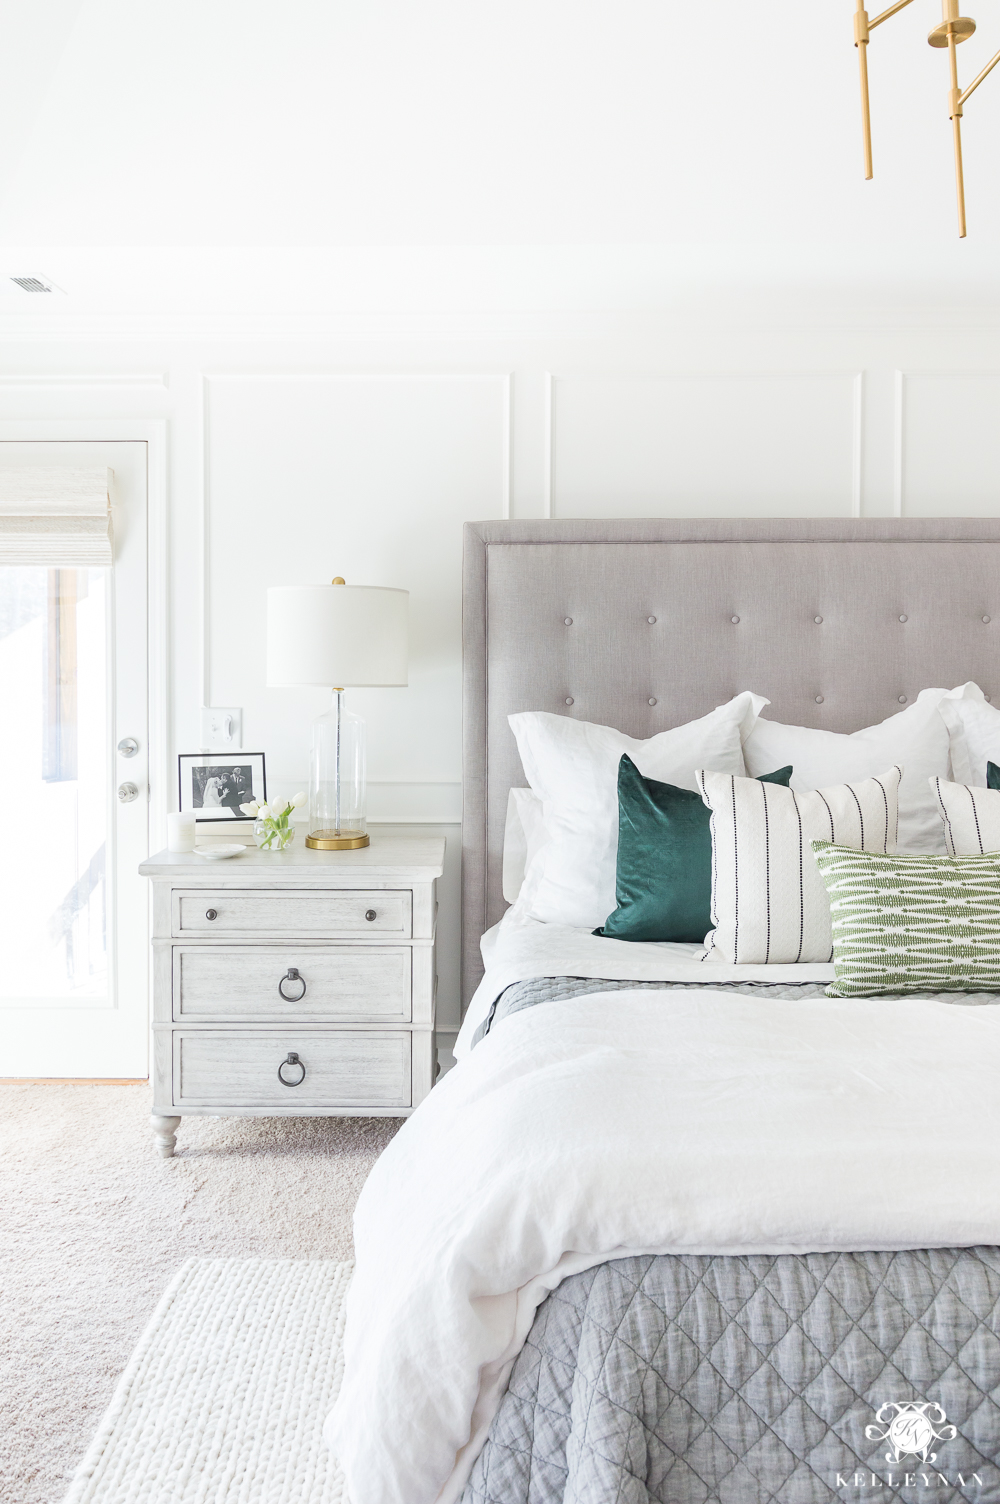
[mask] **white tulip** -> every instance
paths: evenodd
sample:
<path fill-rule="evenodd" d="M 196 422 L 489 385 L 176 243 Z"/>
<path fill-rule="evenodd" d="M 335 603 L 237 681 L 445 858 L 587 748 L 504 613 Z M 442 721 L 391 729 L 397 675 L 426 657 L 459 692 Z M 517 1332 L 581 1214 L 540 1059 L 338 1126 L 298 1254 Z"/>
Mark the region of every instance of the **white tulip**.
<path fill-rule="evenodd" d="M 270 805 L 271 817 L 276 819 L 281 817 L 289 807 L 287 799 L 280 797 L 277 800 L 272 798 Z"/>
<path fill-rule="evenodd" d="M 266 804 L 259 804 L 257 813 L 260 818 L 266 819 L 271 818 L 271 808 Z"/>
<path fill-rule="evenodd" d="M 256 817 L 259 811 L 260 807 L 256 800 L 251 801 L 240 805 L 241 811 L 250 818 Z"/>
<path fill-rule="evenodd" d="M 292 798 L 291 803 L 292 807 L 297 808 L 301 807 L 306 804 L 308 795 L 303 792 L 298 792 Z"/>

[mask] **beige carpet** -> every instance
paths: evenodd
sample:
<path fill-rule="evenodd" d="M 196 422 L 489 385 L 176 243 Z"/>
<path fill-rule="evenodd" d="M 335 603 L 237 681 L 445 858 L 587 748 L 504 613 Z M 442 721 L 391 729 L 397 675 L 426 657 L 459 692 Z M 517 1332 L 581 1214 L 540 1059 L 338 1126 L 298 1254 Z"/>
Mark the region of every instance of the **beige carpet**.
<path fill-rule="evenodd" d="M 344 1258 L 351 1256 L 351 1216 L 358 1193 L 377 1155 L 402 1123 L 395 1119 L 182 1119 L 176 1158 L 165 1162 L 155 1153 L 148 1125 L 151 1095 L 147 1086 L 0 1086 L 0 1498 L 4 1504 L 60 1504 L 142 1329 L 179 1264 L 187 1257 Z"/>

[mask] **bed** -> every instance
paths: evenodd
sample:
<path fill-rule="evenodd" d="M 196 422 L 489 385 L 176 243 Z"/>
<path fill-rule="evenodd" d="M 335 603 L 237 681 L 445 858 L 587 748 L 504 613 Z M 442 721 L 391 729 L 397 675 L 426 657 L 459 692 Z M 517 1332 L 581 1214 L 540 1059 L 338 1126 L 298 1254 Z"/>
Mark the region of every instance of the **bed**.
<path fill-rule="evenodd" d="M 814 1504 L 847 1496 L 1000 1500 L 1000 1108 L 992 1085 L 1000 1071 L 1000 1014 L 992 991 L 860 1000 L 827 997 L 831 964 L 706 966 L 698 946 L 610 941 L 585 929 L 504 916 L 503 845 L 509 790 L 526 782 L 507 715 L 541 709 L 645 737 L 698 716 L 750 686 L 771 701 L 770 716 L 793 725 L 849 732 L 894 714 L 927 685 L 975 680 L 988 697 L 1000 694 L 994 633 L 1000 629 L 1000 523 L 992 521 L 645 521 L 475 524 L 466 529 L 463 965 L 467 1009 L 457 1065 L 398 1135 L 366 1184 L 356 1217 L 357 1272 L 349 1303 L 345 1387 L 328 1429 L 355 1504 L 691 1504 L 715 1500 Z"/>

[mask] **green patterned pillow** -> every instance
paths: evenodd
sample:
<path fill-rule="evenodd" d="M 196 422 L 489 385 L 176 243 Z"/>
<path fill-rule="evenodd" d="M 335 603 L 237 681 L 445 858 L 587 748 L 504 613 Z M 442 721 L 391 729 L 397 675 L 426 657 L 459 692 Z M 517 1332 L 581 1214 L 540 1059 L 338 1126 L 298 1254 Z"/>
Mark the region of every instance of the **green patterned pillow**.
<path fill-rule="evenodd" d="M 828 995 L 845 997 L 889 993 L 1000 990 L 1000 852 L 960 857 L 862 851 L 819 840 L 810 843 L 830 899 L 835 980 L 827 989 Z"/>

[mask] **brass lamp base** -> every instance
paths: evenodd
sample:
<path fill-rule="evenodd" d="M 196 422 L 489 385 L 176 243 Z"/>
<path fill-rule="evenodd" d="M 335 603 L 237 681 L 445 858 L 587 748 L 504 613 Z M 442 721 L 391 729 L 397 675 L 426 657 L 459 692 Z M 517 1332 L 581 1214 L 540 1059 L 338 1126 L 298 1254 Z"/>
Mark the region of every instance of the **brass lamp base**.
<path fill-rule="evenodd" d="M 320 831 L 306 836 L 306 846 L 311 849 L 326 850 L 342 850 L 366 847 L 371 843 L 368 834 L 360 835 L 337 835 L 332 832 Z"/>

